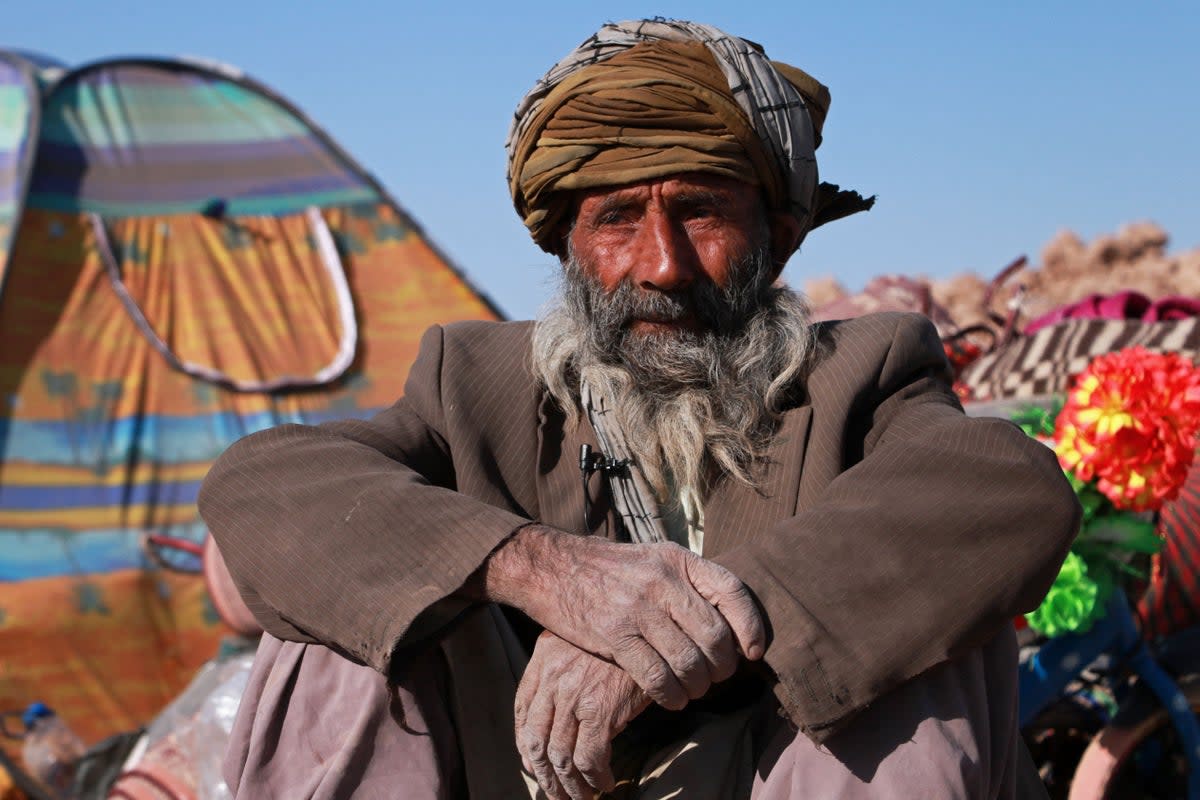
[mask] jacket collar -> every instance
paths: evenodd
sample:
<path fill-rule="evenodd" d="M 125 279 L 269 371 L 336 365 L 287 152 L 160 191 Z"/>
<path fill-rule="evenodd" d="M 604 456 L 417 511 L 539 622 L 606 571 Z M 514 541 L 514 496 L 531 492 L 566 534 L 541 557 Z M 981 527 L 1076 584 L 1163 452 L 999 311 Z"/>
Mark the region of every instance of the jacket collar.
<path fill-rule="evenodd" d="M 787 412 L 768 449 L 761 492 L 729 479 L 720 480 L 705 503 L 704 556 L 710 557 L 750 539 L 774 522 L 796 514 L 799 485 L 812 415 L 810 406 L 803 405 Z M 585 416 L 574 426 L 567 425 L 564 415 L 548 393 L 544 392 L 539 408 L 537 482 L 539 521 L 561 530 L 614 537 L 619 524 L 603 477 L 596 472 L 590 476 L 587 485 L 592 513 L 584 526 L 584 490 L 579 461 L 580 446 L 586 444 L 599 451 L 596 435 Z"/>

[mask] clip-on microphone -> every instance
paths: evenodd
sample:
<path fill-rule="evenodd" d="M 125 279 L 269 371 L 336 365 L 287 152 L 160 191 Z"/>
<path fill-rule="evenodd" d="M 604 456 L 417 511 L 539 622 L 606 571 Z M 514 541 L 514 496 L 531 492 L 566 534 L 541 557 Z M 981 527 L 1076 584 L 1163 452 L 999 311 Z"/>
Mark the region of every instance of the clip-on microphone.
<path fill-rule="evenodd" d="M 614 459 L 601 452 L 593 452 L 591 446 L 585 443 L 580 446 L 579 465 L 581 475 L 584 503 L 584 512 L 583 519 L 585 532 L 589 530 L 589 522 L 591 507 L 590 496 L 588 490 L 588 480 L 591 473 L 599 471 L 607 476 L 625 469 L 633 462 L 629 459 Z"/>

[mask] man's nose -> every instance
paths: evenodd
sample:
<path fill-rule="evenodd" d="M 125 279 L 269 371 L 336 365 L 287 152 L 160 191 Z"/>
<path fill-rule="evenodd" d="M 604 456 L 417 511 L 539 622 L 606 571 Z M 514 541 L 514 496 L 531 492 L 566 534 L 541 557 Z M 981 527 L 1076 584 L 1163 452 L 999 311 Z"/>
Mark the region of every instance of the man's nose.
<path fill-rule="evenodd" d="M 633 278 L 642 289 L 672 292 L 685 288 L 695 280 L 697 271 L 697 255 L 693 245 L 683 228 L 667 214 L 652 211 L 642 219 L 642 227 Z"/>

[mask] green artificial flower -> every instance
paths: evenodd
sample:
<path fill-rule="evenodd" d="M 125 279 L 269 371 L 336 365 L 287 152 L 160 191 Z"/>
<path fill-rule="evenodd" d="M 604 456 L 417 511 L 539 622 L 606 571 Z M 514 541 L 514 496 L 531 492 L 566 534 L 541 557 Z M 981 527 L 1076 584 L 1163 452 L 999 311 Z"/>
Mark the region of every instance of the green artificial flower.
<path fill-rule="evenodd" d="M 1055 421 L 1064 404 L 1062 398 L 1057 398 L 1046 408 L 1031 405 L 1020 409 L 1011 415 L 1011 419 L 1029 436 L 1034 438 L 1053 437 L 1055 432 Z"/>
<path fill-rule="evenodd" d="M 1113 578 L 1109 571 L 1101 567 L 1090 570 L 1087 561 L 1072 551 L 1067 557 L 1051 588 L 1039 607 L 1025 617 L 1032 629 L 1048 637 L 1054 637 L 1069 633 L 1083 633 L 1090 629 L 1096 620 L 1104 616 L 1106 603 L 1113 587 Z"/>

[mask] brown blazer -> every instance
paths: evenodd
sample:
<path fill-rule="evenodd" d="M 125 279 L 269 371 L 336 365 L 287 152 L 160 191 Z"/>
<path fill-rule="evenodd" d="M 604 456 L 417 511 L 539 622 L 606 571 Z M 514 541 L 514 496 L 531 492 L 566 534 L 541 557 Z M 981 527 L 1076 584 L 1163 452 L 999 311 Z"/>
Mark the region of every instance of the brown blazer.
<path fill-rule="evenodd" d="M 1016 614 L 1034 608 L 1049 587 L 1079 523 L 1079 507 L 1051 452 L 1005 420 L 967 419 L 946 381 L 946 363 L 934 327 L 919 315 L 892 313 L 818 325 L 823 356 L 807 382 L 805 399 L 787 414 L 772 446 L 763 493 L 724 480 L 706 502 L 705 557 L 727 566 L 751 588 L 765 611 L 773 637 L 764 660 L 778 677 L 776 692 L 791 720 L 818 741 L 875 698 L 938 663 L 985 642 Z M 268 631 L 283 639 L 323 643 L 386 674 L 409 646 L 448 632 L 469 603 L 454 594 L 497 545 L 530 519 L 582 534 L 583 499 L 578 468 L 579 445 L 597 442 L 587 422 L 572 430 L 529 371 L 531 323 L 464 322 L 428 330 L 400 401 L 370 420 L 274 428 L 242 439 L 216 463 L 203 486 L 199 506 L 251 610 Z M 590 485 L 596 509 L 587 534 L 615 525 L 598 480 Z"/>

